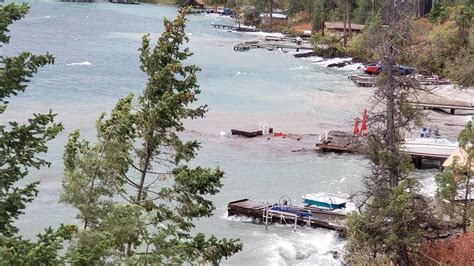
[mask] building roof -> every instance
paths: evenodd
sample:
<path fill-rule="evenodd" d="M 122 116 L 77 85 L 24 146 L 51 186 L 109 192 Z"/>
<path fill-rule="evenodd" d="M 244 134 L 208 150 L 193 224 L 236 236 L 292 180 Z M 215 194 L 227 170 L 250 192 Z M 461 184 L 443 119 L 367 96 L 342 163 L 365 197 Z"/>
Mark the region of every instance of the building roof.
<path fill-rule="evenodd" d="M 344 23 L 340 22 L 325 22 L 325 27 L 326 29 L 343 30 L 344 26 Z M 365 25 L 359 24 L 355 24 L 351 23 L 351 28 L 352 30 L 361 31 L 364 29 Z M 346 25 L 347 30 L 348 29 L 348 25 Z"/>
<path fill-rule="evenodd" d="M 287 15 L 280 13 L 273 13 L 272 16 L 272 18 L 281 19 L 287 19 Z M 260 18 L 266 17 L 264 18 L 270 17 L 270 13 L 261 13 L 260 16 Z"/>
<path fill-rule="evenodd" d="M 461 149 L 462 148 L 457 148 L 445 161 L 443 164 L 443 167 L 450 167 L 454 161 L 457 156 L 457 164 L 461 166 L 465 166 L 467 162 L 468 155 L 465 150 Z M 474 171 L 474 165 L 471 166 L 471 171 Z"/>

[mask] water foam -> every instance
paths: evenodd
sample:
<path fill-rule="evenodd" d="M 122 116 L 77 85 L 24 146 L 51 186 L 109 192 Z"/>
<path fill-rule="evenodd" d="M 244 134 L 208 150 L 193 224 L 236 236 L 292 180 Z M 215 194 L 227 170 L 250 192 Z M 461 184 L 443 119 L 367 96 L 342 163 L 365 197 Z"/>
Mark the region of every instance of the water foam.
<path fill-rule="evenodd" d="M 321 65 L 322 66 L 326 67 L 331 64 L 336 64 L 341 63 L 352 60 L 352 58 L 341 58 L 335 57 L 337 58 L 333 58 L 326 60 L 317 62 L 313 62 L 313 64 Z"/>
<path fill-rule="evenodd" d="M 90 66 L 93 64 L 88 61 L 84 61 L 82 62 L 77 63 L 73 63 L 65 64 L 68 66 Z"/>
<path fill-rule="evenodd" d="M 271 236 L 272 239 L 271 244 L 267 249 L 268 259 L 267 257 L 268 264 L 273 265 L 340 265 L 341 263 L 333 254 L 339 253 L 343 250 L 344 242 L 339 240 L 335 232 L 325 230 L 309 229 L 307 229 L 312 231 L 298 231 L 289 236 L 283 237 L 275 234 Z"/>
<path fill-rule="evenodd" d="M 224 213 L 221 217 L 223 219 L 228 221 L 239 222 L 253 222 L 253 218 L 249 217 L 241 216 L 236 216 L 234 215 L 230 216 L 226 214 L 228 213 Z"/>
<path fill-rule="evenodd" d="M 300 67 L 295 67 L 288 69 L 291 70 L 297 70 L 308 69 L 308 67 L 306 66 L 298 66 Z"/>

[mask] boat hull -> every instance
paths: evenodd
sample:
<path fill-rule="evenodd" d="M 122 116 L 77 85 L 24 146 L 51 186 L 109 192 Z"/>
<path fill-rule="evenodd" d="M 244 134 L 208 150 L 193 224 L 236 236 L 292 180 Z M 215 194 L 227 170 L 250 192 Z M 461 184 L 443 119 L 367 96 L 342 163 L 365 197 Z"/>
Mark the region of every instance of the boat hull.
<path fill-rule="evenodd" d="M 303 203 L 309 205 L 323 208 L 332 209 L 338 209 L 345 208 L 346 206 L 346 202 L 342 203 L 329 203 L 312 199 L 307 199 L 306 197 L 303 201 Z"/>
<path fill-rule="evenodd" d="M 457 146 L 457 144 L 435 144 L 413 143 L 404 143 L 401 147 L 403 151 L 413 154 L 426 156 L 441 157 L 448 157 L 456 150 Z"/>

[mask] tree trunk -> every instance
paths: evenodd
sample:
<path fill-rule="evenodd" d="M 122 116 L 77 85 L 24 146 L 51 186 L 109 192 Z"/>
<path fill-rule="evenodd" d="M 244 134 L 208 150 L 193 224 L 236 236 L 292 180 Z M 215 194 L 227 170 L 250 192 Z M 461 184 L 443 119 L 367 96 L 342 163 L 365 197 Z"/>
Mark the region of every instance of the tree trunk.
<path fill-rule="evenodd" d="M 270 32 L 273 32 L 273 7 L 274 3 L 273 0 L 270 0 L 270 24 L 269 28 Z"/>
<path fill-rule="evenodd" d="M 395 119 L 396 115 L 395 101 L 397 97 L 395 88 L 396 84 L 396 81 L 393 75 L 394 73 L 394 61 L 393 54 L 394 50 L 391 42 L 387 41 L 385 44 L 383 59 L 383 66 L 386 75 L 385 88 L 385 94 L 387 103 L 386 108 L 387 121 L 386 122 L 387 130 L 385 138 L 390 158 L 397 160 L 398 156 L 398 151 L 396 143 L 396 138 L 397 132 Z M 387 12 L 388 26 L 389 24 L 389 40 L 395 39 L 396 35 L 394 11 L 394 0 L 390 0 Z M 391 188 L 395 188 L 398 184 L 398 171 L 397 166 L 389 162 L 388 168 L 387 170 Z"/>
<path fill-rule="evenodd" d="M 349 39 L 352 40 L 352 27 L 351 22 L 352 4 L 351 6 L 352 0 L 348 0 L 347 13 L 348 28 L 349 34 Z"/>
<path fill-rule="evenodd" d="M 467 233 L 467 229 L 469 218 L 470 196 L 471 192 L 470 187 L 471 185 L 470 180 L 471 172 L 472 158 L 468 157 L 467 166 L 468 167 L 465 185 L 466 185 L 464 199 L 462 221 L 463 233 Z"/>
<path fill-rule="evenodd" d="M 347 24 L 346 26 L 347 18 L 347 12 L 343 12 L 344 16 L 343 14 L 343 44 L 345 48 L 347 44 L 347 29 L 346 31 Z M 346 6 L 346 11 L 347 9 L 347 1 L 349 0 L 343 0 Z M 342 1 L 341 2 L 342 4 Z"/>
<path fill-rule="evenodd" d="M 148 168 L 149 167 L 152 154 L 152 150 L 150 145 L 151 144 L 147 143 L 145 144 L 146 150 L 146 155 L 145 155 L 143 167 L 141 169 L 141 175 L 137 190 L 137 195 L 135 204 L 139 205 L 142 198 L 145 181 Z M 129 257 L 133 255 L 131 250 L 132 248 L 132 243 L 128 241 L 126 249 L 126 256 Z"/>

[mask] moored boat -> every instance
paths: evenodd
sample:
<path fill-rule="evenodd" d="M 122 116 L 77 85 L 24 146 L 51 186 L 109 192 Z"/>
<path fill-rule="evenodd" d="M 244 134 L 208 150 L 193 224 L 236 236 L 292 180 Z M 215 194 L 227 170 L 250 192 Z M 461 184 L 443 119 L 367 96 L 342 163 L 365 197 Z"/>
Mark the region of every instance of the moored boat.
<path fill-rule="evenodd" d="M 332 210 L 337 209 L 345 208 L 348 201 L 348 199 L 343 197 L 344 196 L 334 194 L 326 193 L 310 193 L 312 194 L 307 194 L 303 196 L 303 202 L 306 206 L 307 205 L 320 208 L 324 208 Z"/>
<path fill-rule="evenodd" d="M 404 151 L 413 154 L 425 156 L 442 157 L 449 157 L 458 147 L 458 141 L 452 141 L 446 138 L 410 138 L 412 139 L 407 139 L 402 143 L 401 148 Z"/>

